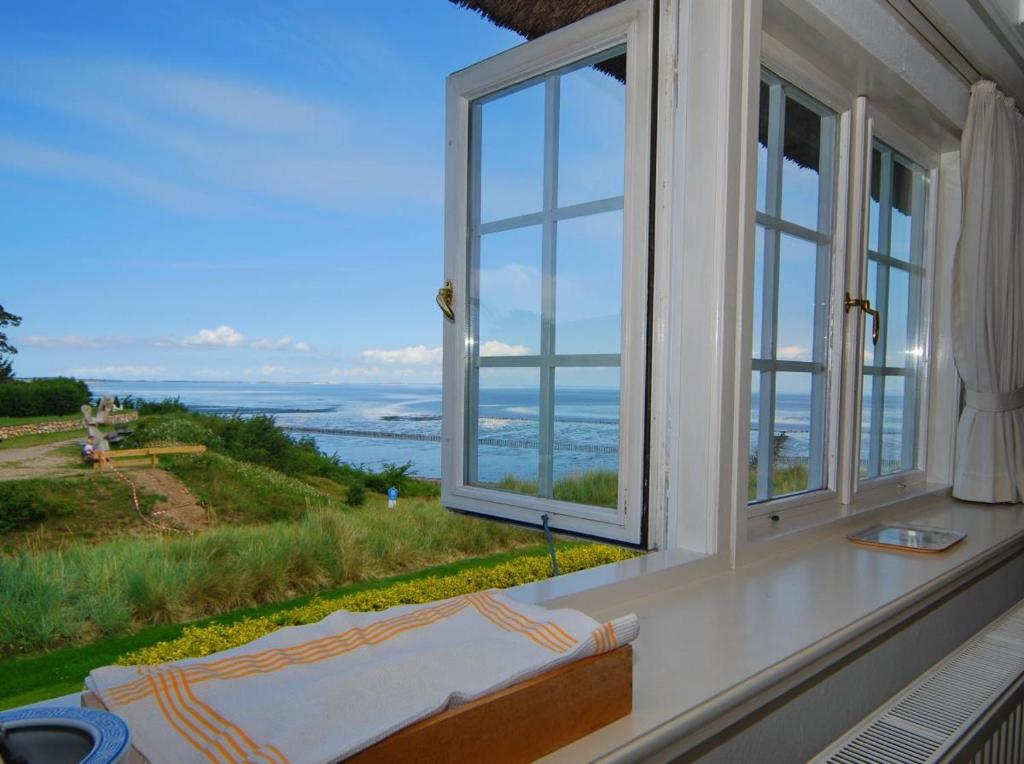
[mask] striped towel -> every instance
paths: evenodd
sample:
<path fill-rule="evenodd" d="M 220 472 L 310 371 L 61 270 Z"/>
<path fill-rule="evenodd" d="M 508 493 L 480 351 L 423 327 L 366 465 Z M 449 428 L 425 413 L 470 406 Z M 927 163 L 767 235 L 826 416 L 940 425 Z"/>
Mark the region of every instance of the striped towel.
<path fill-rule="evenodd" d="M 411 724 L 460 703 L 479 698 L 559 665 L 611 650 L 635 639 L 638 626 L 635 614 L 603 624 L 575 610 L 552 610 L 520 603 L 496 589 L 424 605 L 404 606 L 377 613 L 336 612 L 316 624 L 282 629 L 243 646 L 202 658 L 151 666 L 97 668 L 85 683 L 112 710 L 128 722 L 136 749 L 152 762 L 336 762 Z"/>

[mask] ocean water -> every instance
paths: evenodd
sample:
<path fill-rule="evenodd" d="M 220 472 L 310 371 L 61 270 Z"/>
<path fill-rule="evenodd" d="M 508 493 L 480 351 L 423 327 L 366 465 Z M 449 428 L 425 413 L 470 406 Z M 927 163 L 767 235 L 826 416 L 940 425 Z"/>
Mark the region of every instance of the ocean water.
<path fill-rule="evenodd" d="M 312 436 L 324 452 L 338 455 L 342 460 L 378 469 L 385 463 L 412 462 L 415 473 L 428 479 L 441 477 L 441 386 L 396 384 L 338 385 L 299 383 L 153 382 L 101 380 L 89 382 L 94 395 L 133 396 L 151 401 L 177 397 L 194 410 L 222 414 L 270 414 L 287 432 Z M 556 397 L 554 470 L 556 479 L 586 469 L 618 469 L 618 391 L 609 389 L 559 388 Z M 511 474 L 526 479 L 537 479 L 538 398 L 536 390 L 510 388 L 482 390 L 480 408 L 479 480 L 490 483 Z M 793 459 L 806 458 L 809 444 L 809 401 L 807 395 L 779 394 L 776 409 L 776 432 L 785 431 L 788 437 L 783 456 Z M 899 457 L 900 396 L 886 396 L 884 450 L 887 457 Z M 752 408 L 752 427 L 756 430 L 756 396 Z"/>

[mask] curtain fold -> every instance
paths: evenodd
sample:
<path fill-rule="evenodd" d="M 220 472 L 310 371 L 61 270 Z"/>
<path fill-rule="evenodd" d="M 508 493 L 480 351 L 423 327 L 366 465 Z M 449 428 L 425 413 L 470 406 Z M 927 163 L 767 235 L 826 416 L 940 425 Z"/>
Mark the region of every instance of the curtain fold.
<path fill-rule="evenodd" d="M 967 123 L 962 138 L 963 219 L 960 239 L 956 250 L 953 275 L 953 338 L 955 362 L 967 394 L 958 429 L 953 495 L 960 499 L 991 503 L 1024 501 L 1024 120 L 1011 99 L 1000 93 L 992 82 L 982 81 L 973 86 Z"/>

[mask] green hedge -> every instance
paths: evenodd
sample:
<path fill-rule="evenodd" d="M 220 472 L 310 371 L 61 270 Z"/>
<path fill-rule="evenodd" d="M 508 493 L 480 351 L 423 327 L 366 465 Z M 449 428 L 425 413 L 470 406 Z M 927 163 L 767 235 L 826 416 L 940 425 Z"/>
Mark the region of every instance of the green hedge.
<path fill-rule="evenodd" d="M 40 379 L 28 381 L 14 380 L 0 384 L 0 416 L 21 417 L 52 415 L 57 416 L 76 413 L 82 405 L 89 402 L 91 394 L 85 382 L 73 378 L 59 377 L 51 379 Z"/>

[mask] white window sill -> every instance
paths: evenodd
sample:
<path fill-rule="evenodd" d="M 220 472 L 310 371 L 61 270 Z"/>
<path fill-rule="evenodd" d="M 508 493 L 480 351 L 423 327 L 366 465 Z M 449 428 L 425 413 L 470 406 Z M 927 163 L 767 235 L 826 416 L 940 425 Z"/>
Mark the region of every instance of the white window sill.
<path fill-rule="evenodd" d="M 547 757 L 549 761 L 634 760 L 653 754 L 674 741 L 700 734 L 775 698 L 802 678 L 849 653 L 870 637 L 912 615 L 951 588 L 1024 547 L 1024 511 L 1020 507 L 972 505 L 944 497 L 909 501 L 859 517 L 848 518 L 773 547 L 773 553 L 735 570 L 721 571 L 681 552 L 666 552 L 592 571 L 513 590 L 513 597 L 579 608 L 601 621 L 633 611 L 640 617 L 640 634 L 635 646 L 634 713 Z M 854 545 L 845 538 L 853 529 L 892 519 L 966 531 L 967 539 L 945 553 L 934 555 L 881 551 Z"/>

